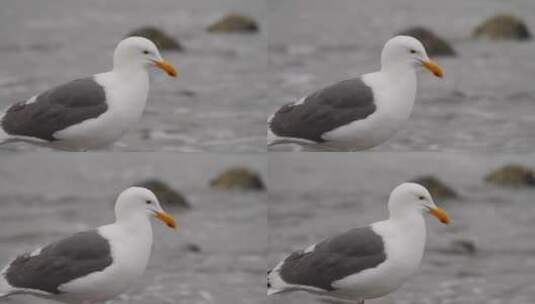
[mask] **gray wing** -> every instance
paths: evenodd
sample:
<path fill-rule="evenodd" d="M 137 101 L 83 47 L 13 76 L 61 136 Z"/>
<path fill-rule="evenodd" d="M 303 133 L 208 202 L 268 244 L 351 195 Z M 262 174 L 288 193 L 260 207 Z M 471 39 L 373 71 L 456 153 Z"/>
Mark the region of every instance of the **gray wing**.
<path fill-rule="evenodd" d="M 298 104 L 288 104 L 280 108 L 271 119 L 270 126 L 271 131 L 278 136 L 285 137 L 301 138 L 318 142 L 324 142 L 322 135 L 325 133 L 354 121 L 364 119 L 373 113 L 376 109 L 373 93 L 370 87 L 365 84 L 360 77 L 339 82 L 316 92 L 306 97 L 304 103 Z"/>
<path fill-rule="evenodd" d="M 15 135 L 32 137 L 50 141 L 56 140 L 53 135 L 58 131 L 88 119 L 95 118 L 99 116 L 107 110 L 106 95 L 103 88 L 92 77 L 72 81 L 49 90 L 37 96 L 35 101 L 30 103 L 26 102 L 20 102 L 13 105 L 7 109 L 1 123 L 5 132 L 11 135 Z"/>
<path fill-rule="evenodd" d="M 371 229 L 370 227 L 354 229 L 340 235 L 316 244 L 314 250 L 306 253 L 302 250 L 294 252 L 285 259 L 280 269 L 279 273 L 281 277 L 286 283 L 319 288 L 328 291 L 334 290 L 332 283 L 345 277 L 362 271 L 366 269 L 373 268 L 385 261 L 386 257 L 382 238 Z"/>
<path fill-rule="evenodd" d="M 43 247 L 37 255 L 33 255 L 27 254 L 19 256 L 9 264 L 4 275 L 8 283 L 12 286 L 18 288 L 34 289 L 56 294 L 60 293 L 59 286 L 74 279 L 82 277 L 96 271 L 101 271 L 110 265 L 113 261 L 108 241 L 101 236 L 97 231 L 88 231 L 75 234 L 70 237 Z"/>

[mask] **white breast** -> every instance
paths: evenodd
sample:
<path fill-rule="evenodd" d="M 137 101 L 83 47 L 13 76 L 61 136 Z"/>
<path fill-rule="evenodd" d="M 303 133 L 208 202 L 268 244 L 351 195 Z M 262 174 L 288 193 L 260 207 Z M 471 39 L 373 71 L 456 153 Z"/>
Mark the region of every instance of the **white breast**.
<path fill-rule="evenodd" d="M 321 137 L 330 142 L 326 143 L 331 146 L 351 148 L 359 150 L 368 149 L 382 143 L 392 137 L 408 119 L 412 110 L 414 103 L 416 91 L 416 76 L 413 70 L 407 70 L 402 73 L 390 73 L 378 72 L 367 74 L 362 76 L 362 80 L 373 89 L 376 106 L 376 111 L 365 119 L 356 121 L 345 126 L 338 128 L 326 133 Z"/>
<path fill-rule="evenodd" d="M 149 81 L 147 71 L 141 70 L 128 76 L 128 78 L 121 77 L 113 72 L 104 73 L 95 75 L 95 80 L 105 88 L 106 96 L 108 107 L 107 111 L 95 119 L 90 119 L 78 124 L 55 133 L 54 136 L 60 140 L 57 144 L 69 148 L 76 149 L 81 146 L 86 149 L 97 148 L 108 145 L 114 142 L 124 135 L 124 133 L 139 121 L 146 106 L 149 87 Z"/>
<path fill-rule="evenodd" d="M 152 231 L 149 220 L 136 220 L 136 227 L 121 227 L 116 224 L 103 226 L 98 229 L 101 235 L 110 241 L 111 250 L 113 261 L 111 265 L 100 272 L 96 272 L 84 277 L 71 281 L 59 287 L 61 291 L 66 292 L 66 296 L 70 298 L 78 298 L 87 300 L 90 296 L 92 301 L 100 301 L 112 298 L 130 288 L 135 282 L 141 278 L 146 268 L 151 254 L 152 244 Z"/>
<path fill-rule="evenodd" d="M 420 215 L 420 219 L 404 223 L 394 223 L 390 221 L 379 222 L 372 225 L 373 229 L 384 238 L 387 257 L 386 261 L 375 268 L 363 271 L 357 274 L 349 276 L 334 283 L 333 286 L 339 289 L 332 293 L 340 297 L 351 298 L 359 297 L 368 298 L 374 298 L 383 296 L 399 288 L 417 270 L 423 255 L 425 243 L 425 224 Z"/>

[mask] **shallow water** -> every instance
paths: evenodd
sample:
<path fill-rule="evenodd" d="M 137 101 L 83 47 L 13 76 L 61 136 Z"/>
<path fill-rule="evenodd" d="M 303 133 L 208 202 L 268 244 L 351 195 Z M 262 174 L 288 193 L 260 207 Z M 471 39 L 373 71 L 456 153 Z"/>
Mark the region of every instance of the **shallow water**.
<path fill-rule="evenodd" d="M 426 304 L 431 303 L 495 303 L 526 304 L 535 302 L 535 290 L 533 283 L 535 268 L 533 233 L 535 226 L 535 209 L 533 205 L 534 189 L 504 189 L 484 183 L 482 179 L 490 170 L 512 162 L 535 167 L 535 155 L 466 155 L 454 153 L 406 153 L 312 154 L 287 155 L 271 155 L 269 170 L 270 203 L 268 209 L 268 264 L 271 268 L 282 258 L 292 250 L 304 248 L 315 242 L 332 235 L 385 218 L 388 194 L 396 185 L 422 175 L 434 174 L 460 194 L 459 200 L 443 200 L 435 198 L 436 204 L 447 210 L 452 220 L 451 226 L 443 225 L 430 216 L 427 220 L 428 235 L 425 254 L 419 272 L 401 288 L 386 298 L 374 300 L 366 303 Z M 319 298 L 303 293 L 293 293 L 270 297 L 270 303 L 290 304 L 307 303 L 322 303 Z M 474 241 L 477 250 L 474 255 L 453 253 L 451 243 L 458 240 Z"/>
<path fill-rule="evenodd" d="M 523 18 L 531 29 L 535 29 L 535 4 L 532 0 L 412 1 L 367 0 L 356 3 L 350 0 L 325 1 L 317 0 L 224 0 L 187 0 L 178 2 L 171 0 L 112 2 L 104 0 L 76 1 L 53 0 L 44 2 L 22 0 L 3 3 L 0 15 L 0 106 L 5 107 L 17 101 L 24 100 L 45 89 L 72 79 L 107 70 L 111 64 L 111 54 L 115 45 L 128 31 L 143 25 L 157 25 L 179 40 L 187 48 L 185 53 L 164 53 L 182 72 L 182 77 L 176 81 L 154 71 L 147 110 L 140 123 L 109 150 L 122 151 L 195 151 L 256 152 L 265 150 L 266 117 L 280 106 L 333 82 L 377 69 L 380 51 L 384 42 L 396 32 L 413 25 L 424 25 L 452 42 L 460 56 L 453 58 L 435 58 L 446 70 L 446 79 L 438 80 L 423 71 L 419 78 L 419 90 L 412 118 L 396 136 L 375 149 L 381 151 L 409 151 L 420 150 L 443 151 L 529 151 L 535 144 L 535 137 L 530 130 L 535 126 L 535 91 L 532 87 L 535 66 L 533 58 L 534 42 L 520 43 L 497 43 L 469 40 L 469 34 L 478 23 L 497 12 L 514 13 Z M 228 11 L 243 12 L 256 18 L 261 24 L 261 34 L 247 35 L 210 35 L 203 28 Z M 35 150 L 40 148 L 16 144 L 11 149 Z M 288 150 L 294 148 L 282 146 L 275 150 Z"/>
<path fill-rule="evenodd" d="M 159 222 L 153 221 L 154 237 L 153 253 L 143 280 L 120 298 L 107 302 L 111 304 L 181 303 L 186 304 L 235 304 L 264 303 L 265 285 L 266 214 L 267 194 L 252 192 L 222 192 L 209 189 L 208 184 L 211 178 L 230 166 L 243 165 L 265 174 L 265 162 L 257 156 L 239 156 L 187 155 L 132 153 L 125 154 L 109 153 L 87 155 L 83 158 L 76 155 L 64 153 L 40 153 L 26 156 L 3 156 L 0 160 L 0 200 L 2 207 L 0 215 L 0 266 L 14 256 L 75 232 L 108 223 L 113 220 L 113 203 L 117 194 L 128 186 L 150 177 L 158 177 L 182 192 L 193 207 L 191 211 L 182 212 L 178 209 L 163 205 L 164 209 L 176 216 L 180 227 L 179 232 L 171 231 Z M 2 302 L 11 304 L 36 303 L 53 303 L 31 297 L 18 296 Z M 197 253 L 187 249 L 190 244 L 198 245 L 202 251 Z"/>
<path fill-rule="evenodd" d="M 452 43 L 459 55 L 451 58 L 433 58 L 445 69 L 445 79 L 439 79 L 428 73 L 420 71 L 417 97 L 411 120 L 391 139 L 373 150 L 382 151 L 532 151 L 535 144 L 535 137 L 532 131 L 535 126 L 535 91 L 532 86 L 535 73 L 535 42 L 520 43 L 512 42 L 497 43 L 482 41 L 474 41 L 469 38 L 473 28 L 485 19 L 497 13 L 513 13 L 523 18 L 531 29 L 535 31 L 535 2 L 530 0 L 476 0 L 472 1 L 456 0 L 449 1 L 431 0 L 368 0 L 355 2 L 351 0 L 326 1 L 318 0 L 273 0 L 268 3 L 270 76 L 273 88 L 270 92 L 271 112 L 275 111 L 280 105 L 298 100 L 303 96 L 334 82 L 377 70 L 379 66 L 379 58 L 384 42 L 401 30 L 412 26 L 423 25 Z M 272 148 L 278 151 L 295 150 L 294 145 L 283 145 Z"/>
<path fill-rule="evenodd" d="M 162 55 L 180 70 L 182 75 L 179 79 L 169 78 L 162 73 L 155 71 L 151 72 L 152 80 L 147 109 L 140 123 L 116 144 L 106 150 L 125 151 L 199 151 L 256 152 L 265 150 L 265 121 L 267 114 L 267 82 L 263 80 L 267 61 L 267 52 L 265 31 L 254 35 L 213 35 L 205 32 L 205 27 L 229 11 L 238 11 L 253 16 L 261 22 L 264 13 L 262 0 L 202 0 L 109 1 L 105 0 L 75 1 L 54 0 L 48 1 L 2 1 L 0 14 L 0 108 L 28 98 L 48 88 L 73 79 L 105 71 L 111 68 L 111 61 L 114 47 L 128 32 L 140 26 L 149 25 L 158 26 L 180 41 L 186 49 L 185 53 L 167 52 Z M 40 148 L 23 145 L 9 146 L 13 149 L 35 150 Z"/>

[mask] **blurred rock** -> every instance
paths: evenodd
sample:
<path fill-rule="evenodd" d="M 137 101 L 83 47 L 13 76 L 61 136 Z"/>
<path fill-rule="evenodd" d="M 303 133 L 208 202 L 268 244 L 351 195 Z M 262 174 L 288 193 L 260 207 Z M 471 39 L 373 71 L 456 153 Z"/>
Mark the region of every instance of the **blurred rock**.
<path fill-rule="evenodd" d="M 529 186 L 535 186 L 535 174 L 533 170 L 529 168 L 519 165 L 514 164 L 510 164 L 495 170 L 488 174 L 485 178 L 486 182 L 502 186 L 516 187 Z"/>
<path fill-rule="evenodd" d="M 259 31 L 259 25 L 255 20 L 250 17 L 238 14 L 232 13 L 228 13 L 223 18 L 218 21 L 207 27 L 207 32 L 218 33 L 255 33 Z"/>
<path fill-rule="evenodd" d="M 126 37 L 137 36 L 143 37 L 149 39 L 157 45 L 160 50 L 184 51 L 184 49 L 180 43 L 163 31 L 155 27 L 150 26 L 146 26 L 135 29 L 126 35 Z"/>
<path fill-rule="evenodd" d="M 170 206 L 178 207 L 184 209 L 190 209 L 191 206 L 182 194 L 176 190 L 175 190 L 166 183 L 160 180 L 156 179 L 149 179 L 136 184 L 136 186 L 144 187 L 152 191 L 163 205 Z"/>
<path fill-rule="evenodd" d="M 253 190 L 258 191 L 265 190 L 265 187 L 259 175 L 255 172 L 246 168 L 239 167 L 235 167 L 227 170 L 217 177 L 210 182 L 210 186 L 215 189 L 226 190 L 232 190 L 236 189 L 241 190 Z"/>
<path fill-rule="evenodd" d="M 185 245 L 184 248 L 186 251 L 194 253 L 200 253 L 202 252 L 202 248 L 198 245 L 193 243 L 189 243 Z"/>
<path fill-rule="evenodd" d="M 497 15 L 488 19 L 476 27 L 472 34 L 476 38 L 485 38 L 493 40 L 530 40 L 532 36 L 526 24 L 520 19 L 512 15 Z"/>
<path fill-rule="evenodd" d="M 192 98 L 197 96 L 197 93 L 196 92 L 192 90 L 184 89 L 185 90 L 181 90 L 177 93 L 179 94 L 186 97 L 192 97 Z"/>
<path fill-rule="evenodd" d="M 419 184 L 425 187 L 431 194 L 433 198 L 445 200 L 443 199 L 449 199 L 458 198 L 458 194 L 451 188 L 445 184 L 438 178 L 430 175 L 422 176 L 418 177 L 411 181 L 411 182 Z"/>
<path fill-rule="evenodd" d="M 470 255 L 474 255 L 476 253 L 477 249 L 474 241 L 466 239 L 459 239 L 457 240 L 453 240 L 450 245 L 450 252 L 454 254 Z"/>
<path fill-rule="evenodd" d="M 477 248 L 474 241 L 467 239 L 457 239 L 450 242 L 450 244 L 446 247 L 436 248 L 432 250 L 442 254 L 453 255 L 473 255 L 477 253 Z M 441 265 L 441 262 L 436 262 L 435 265 Z"/>
<path fill-rule="evenodd" d="M 398 33 L 398 35 L 404 35 L 413 37 L 419 40 L 423 44 L 429 56 L 455 56 L 457 55 L 456 51 L 452 48 L 448 42 L 442 38 L 437 36 L 431 31 L 425 28 L 420 26 L 416 26 L 404 30 Z"/>

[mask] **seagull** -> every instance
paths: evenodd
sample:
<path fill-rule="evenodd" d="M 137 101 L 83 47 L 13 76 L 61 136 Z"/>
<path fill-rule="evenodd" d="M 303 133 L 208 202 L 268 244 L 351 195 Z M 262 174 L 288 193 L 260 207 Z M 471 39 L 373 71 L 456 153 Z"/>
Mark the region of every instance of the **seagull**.
<path fill-rule="evenodd" d="M 80 232 L 27 253 L 20 255 L 6 265 L 0 273 L 0 299 L 19 294 L 26 294 L 70 304 L 88 304 L 99 303 L 115 297 L 125 291 L 137 280 L 141 278 L 150 257 L 153 237 L 150 218 L 155 216 L 171 228 L 176 228 L 175 219 L 163 210 L 154 194 L 149 189 L 138 187 L 131 187 L 122 192 L 118 197 L 115 206 L 116 221 L 112 224 L 101 226 L 93 230 Z"/>
<path fill-rule="evenodd" d="M 430 60 L 423 45 L 415 38 L 407 36 L 397 36 L 386 42 L 381 55 L 381 70 L 366 74 L 359 77 L 338 82 L 317 91 L 293 103 L 282 106 L 268 119 L 268 146 L 286 143 L 294 143 L 304 146 L 310 146 L 330 150 L 354 151 L 370 149 L 384 142 L 393 136 L 409 118 L 415 99 L 417 83 L 416 68 L 422 66 L 438 77 L 443 77 L 444 73 L 439 65 Z"/>
<path fill-rule="evenodd" d="M 149 78 L 148 69 L 153 66 L 162 69 L 170 76 L 177 77 L 177 70 L 169 63 L 163 59 L 154 43 L 143 37 L 129 37 L 119 43 L 114 51 L 113 67 L 111 71 L 75 80 L 50 89 L 25 101 L 15 103 L 0 114 L 0 144 L 15 142 L 27 142 L 60 150 L 81 151 L 96 149 L 108 146 L 120 138 L 139 121 L 146 105 L 149 88 Z"/>
<path fill-rule="evenodd" d="M 429 192 L 420 185 L 412 183 L 403 183 L 395 188 L 390 195 L 388 202 L 389 219 L 377 222 L 365 227 L 356 228 L 332 237 L 301 250 L 294 251 L 268 272 L 268 295 L 294 291 L 304 291 L 326 296 L 364 303 L 364 300 L 384 296 L 396 290 L 413 275 L 418 268 L 424 252 L 426 233 L 423 213 L 428 212 L 446 224 L 450 223 L 447 213 L 436 206 Z"/>

